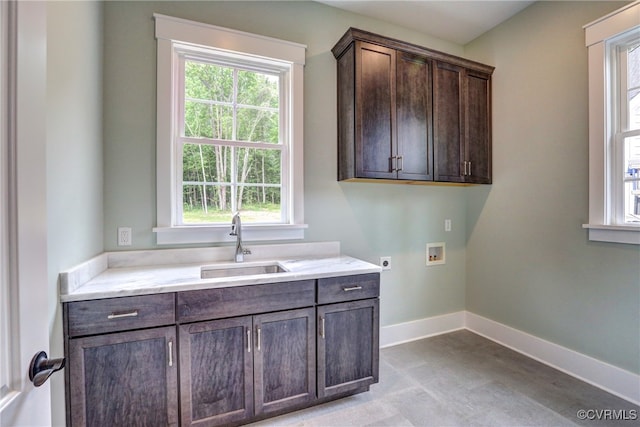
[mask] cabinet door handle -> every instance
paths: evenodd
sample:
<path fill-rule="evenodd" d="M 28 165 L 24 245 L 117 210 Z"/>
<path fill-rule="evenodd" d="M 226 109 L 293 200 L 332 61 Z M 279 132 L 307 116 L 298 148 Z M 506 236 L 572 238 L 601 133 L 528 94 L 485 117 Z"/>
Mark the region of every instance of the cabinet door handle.
<path fill-rule="evenodd" d="M 168 353 L 169 351 L 168 357 L 168 361 L 169 367 L 172 367 L 173 365 L 173 344 L 172 340 L 169 340 L 168 345 Z"/>
<path fill-rule="evenodd" d="M 463 163 L 464 169 L 463 176 L 467 176 L 468 174 L 468 162 L 465 160 Z"/>
<path fill-rule="evenodd" d="M 472 175 L 472 171 L 471 166 L 472 168 L 472 162 L 470 161 L 467 163 L 469 164 L 468 171 L 468 175 L 470 176 Z"/>
<path fill-rule="evenodd" d="M 362 286 L 352 286 L 354 287 L 349 287 L 343 288 L 343 291 L 347 292 L 351 291 L 362 290 Z"/>
<path fill-rule="evenodd" d="M 107 319 L 111 320 L 116 319 L 130 317 L 137 317 L 138 315 L 138 310 L 133 310 L 135 311 L 116 313 L 117 312 L 112 313 L 107 316 Z"/>
<path fill-rule="evenodd" d="M 320 335 L 322 339 L 325 339 L 325 319 L 326 318 L 322 317 L 320 319 L 321 326 L 320 324 Z"/>
<path fill-rule="evenodd" d="M 246 331 L 247 335 L 247 352 L 250 353 L 251 351 L 251 329 L 249 328 L 248 327 Z"/>
<path fill-rule="evenodd" d="M 396 171 L 396 159 L 398 159 L 394 156 L 390 157 L 389 158 L 389 171 L 392 172 Z"/>
<path fill-rule="evenodd" d="M 261 349 L 261 329 L 259 326 L 257 329 L 257 350 L 260 351 Z"/>
<path fill-rule="evenodd" d="M 403 158 L 402 156 L 398 156 L 397 159 L 397 171 L 401 171 L 403 168 Z"/>

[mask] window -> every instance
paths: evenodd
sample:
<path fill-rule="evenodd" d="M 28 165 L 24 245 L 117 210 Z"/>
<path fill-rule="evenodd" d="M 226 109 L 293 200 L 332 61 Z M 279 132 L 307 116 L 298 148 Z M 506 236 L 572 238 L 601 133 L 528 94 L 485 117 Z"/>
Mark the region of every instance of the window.
<path fill-rule="evenodd" d="M 586 42 L 589 52 L 589 135 L 590 155 L 589 223 L 583 226 L 589 229 L 590 240 L 640 244 L 640 19 L 640 2 L 636 2 L 585 26 Z"/>
<path fill-rule="evenodd" d="M 177 224 L 230 224 L 233 212 L 242 210 L 244 223 L 284 223 L 288 221 L 286 202 L 288 178 L 287 168 L 282 168 L 286 147 L 280 137 L 280 81 L 285 73 L 266 69 L 257 64 L 256 70 L 239 66 L 218 65 L 227 63 L 223 58 L 216 64 L 213 56 L 195 57 L 181 56 L 179 74 L 184 84 L 179 93 L 179 103 L 184 109 L 179 112 L 180 130 L 177 141 L 182 159 L 177 165 L 182 179 L 181 204 Z"/>
<path fill-rule="evenodd" d="M 617 191 L 618 197 L 613 204 L 618 208 L 614 218 L 615 223 L 640 225 L 640 30 L 632 31 L 622 41 L 610 43 L 610 50 L 614 57 L 614 68 L 618 73 L 619 112 L 618 128 L 615 133 L 614 141 L 619 152 L 619 156 L 622 160 L 622 170 L 616 172 L 623 179 L 617 178 L 621 185 Z"/>
<path fill-rule="evenodd" d="M 267 240 L 303 238 L 303 192 L 302 123 L 304 46 L 288 42 L 156 14 L 156 36 L 158 44 L 157 191 L 157 226 L 154 230 L 159 244 L 214 242 L 230 240 L 228 235 L 232 216 L 238 210 L 242 214 L 245 240 Z"/>

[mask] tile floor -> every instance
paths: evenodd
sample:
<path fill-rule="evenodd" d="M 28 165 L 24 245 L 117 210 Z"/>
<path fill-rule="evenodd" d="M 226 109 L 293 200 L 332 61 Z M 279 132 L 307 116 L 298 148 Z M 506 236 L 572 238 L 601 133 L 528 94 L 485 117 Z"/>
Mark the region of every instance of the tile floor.
<path fill-rule="evenodd" d="M 640 426 L 640 407 L 619 398 L 468 331 L 464 330 L 387 348 L 381 350 L 380 369 L 380 382 L 371 386 L 371 391 L 257 423 L 252 426 L 336 426 L 569 426 L 573 425 L 592 426 Z M 581 410 L 614 410 L 607 419 L 582 420 L 576 415 Z M 614 415 L 628 420 L 612 420 Z"/>

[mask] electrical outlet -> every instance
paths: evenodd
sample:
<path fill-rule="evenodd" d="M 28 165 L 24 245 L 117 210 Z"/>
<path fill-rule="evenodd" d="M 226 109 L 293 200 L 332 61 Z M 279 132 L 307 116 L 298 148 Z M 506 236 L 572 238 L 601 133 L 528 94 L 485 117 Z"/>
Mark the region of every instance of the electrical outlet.
<path fill-rule="evenodd" d="M 452 224 L 451 219 L 445 219 L 444 223 L 444 227 L 446 232 L 450 232 L 452 229 Z"/>
<path fill-rule="evenodd" d="M 382 268 L 382 270 L 391 270 L 391 257 L 380 257 L 380 265 Z"/>
<path fill-rule="evenodd" d="M 132 232 L 130 227 L 118 227 L 118 246 L 131 246 L 132 242 Z"/>

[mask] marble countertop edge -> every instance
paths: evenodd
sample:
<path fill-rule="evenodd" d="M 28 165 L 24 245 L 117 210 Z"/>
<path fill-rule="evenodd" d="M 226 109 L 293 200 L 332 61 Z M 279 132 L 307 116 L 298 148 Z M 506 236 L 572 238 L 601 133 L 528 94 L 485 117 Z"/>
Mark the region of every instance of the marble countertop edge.
<path fill-rule="evenodd" d="M 252 255 L 245 256 L 244 266 L 259 265 L 268 262 L 278 262 L 287 272 L 204 279 L 200 278 L 200 268 L 205 265 L 220 267 L 239 267 L 231 259 L 233 255 L 233 247 L 173 249 L 113 252 L 103 253 L 71 269 L 60 273 L 60 301 L 65 302 L 203 289 L 316 279 L 330 277 L 381 272 L 380 266 L 340 254 L 339 242 L 321 242 L 283 245 L 247 245 L 252 251 Z"/>

